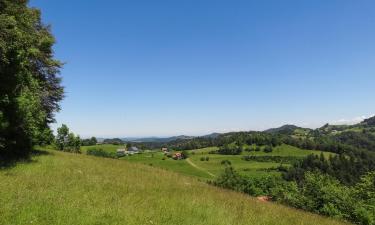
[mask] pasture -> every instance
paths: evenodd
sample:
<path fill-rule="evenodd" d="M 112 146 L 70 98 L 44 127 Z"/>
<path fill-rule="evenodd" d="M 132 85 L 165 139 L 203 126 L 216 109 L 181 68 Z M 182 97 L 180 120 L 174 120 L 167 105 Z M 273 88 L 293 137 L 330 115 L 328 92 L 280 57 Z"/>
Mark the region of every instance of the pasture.
<path fill-rule="evenodd" d="M 0 225 L 20 225 L 29 224 L 48 225 L 52 224 L 61 225 L 77 224 L 82 225 L 102 224 L 137 225 L 141 224 L 184 225 L 240 225 L 244 224 L 263 225 L 316 225 L 343 225 L 347 223 L 272 203 L 261 202 L 249 196 L 211 186 L 196 179 L 173 172 L 140 164 L 130 163 L 125 160 L 108 159 L 91 156 L 47 150 L 34 156 L 30 161 L 17 164 L 11 167 L 0 170 Z"/>

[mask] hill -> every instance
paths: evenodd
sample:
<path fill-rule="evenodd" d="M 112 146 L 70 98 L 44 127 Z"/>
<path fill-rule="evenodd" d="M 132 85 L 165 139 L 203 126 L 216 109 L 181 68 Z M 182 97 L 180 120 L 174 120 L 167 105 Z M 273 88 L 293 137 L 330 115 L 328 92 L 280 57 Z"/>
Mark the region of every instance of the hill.
<path fill-rule="evenodd" d="M 193 136 L 179 135 L 181 136 L 164 137 L 166 138 L 158 137 L 139 138 L 131 140 L 131 142 L 151 142 L 164 143 L 173 141 L 178 140 L 188 140 L 194 138 Z"/>
<path fill-rule="evenodd" d="M 276 128 L 272 128 L 264 131 L 264 132 L 268 133 L 272 133 L 289 134 L 293 134 L 296 129 L 298 129 L 300 128 L 294 125 L 283 125 L 283 126 Z"/>
<path fill-rule="evenodd" d="M 375 116 L 371 117 L 367 119 L 366 119 L 360 124 L 371 126 L 375 126 Z"/>
<path fill-rule="evenodd" d="M 338 221 L 271 203 L 260 202 L 255 199 L 242 194 L 217 188 L 191 178 L 160 169 L 144 165 L 128 163 L 122 160 L 106 159 L 54 151 L 47 151 L 33 157 L 30 162 L 18 164 L 14 167 L 0 170 L 0 200 L 0 225 L 31 224 L 45 225 L 54 224 L 66 225 L 75 224 L 85 225 L 92 224 L 135 224 L 192 225 L 248 224 L 281 225 L 297 224 L 312 225 L 338 225 L 347 223 Z"/>

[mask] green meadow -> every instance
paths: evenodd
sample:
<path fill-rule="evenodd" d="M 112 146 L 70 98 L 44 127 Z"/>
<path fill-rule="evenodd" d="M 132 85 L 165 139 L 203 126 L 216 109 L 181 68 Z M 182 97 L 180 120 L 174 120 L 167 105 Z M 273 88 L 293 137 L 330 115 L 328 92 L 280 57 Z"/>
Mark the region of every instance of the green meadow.
<path fill-rule="evenodd" d="M 218 188 L 199 181 L 195 178 L 158 168 L 157 162 L 165 161 L 154 158 L 154 166 L 131 163 L 126 160 L 109 159 L 91 156 L 49 150 L 33 156 L 30 161 L 16 164 L 12 167 L 0 169 L 0 225 L 23 225 L 27 224 L 50 225 L 72 225 L 114 224 L 137 225 L 141 224 L 180 225 L 241 225 L 245 224 L 260 225 L 288 225 L 292 224 L 315 225 L 342 225 L 347 223 L 294 209 L 277 204 L 259 201 L 246 195 Z M 186 167 L 171 164 L 169 168 L 181 169 Z M 136 157 L 128 161 L 138 161 Z M 195 174 L 190 174 L 199 177 L 199 173 Z"/>
<path fill-rule="evenodd" d="M 119 160 L 125 160 L 134 163 L 138 163 L 169 170 L 184 174 L 185 175 L 196 177 L 203 179 L 211 179 L 219 175 L 223 170 L 225 166 L 222 163 L 223 160 L 229 160 L 234 168 L 240 173 L 249 177 L 270 176 L 268 175 L 277 176 L 281 174 L 276 169 L 281 165 L 286 167 L 291 166 L 287 163 L 273 162 L 267 162 L 249 161 L 243 160 L 243 156 L 255 156 L 260 157 L 265 156 L 290 157 L 301 158 L 311 154 L 321 154 L 321 151 L 304 150 L 291 146 L 283 144 L 274 148 L 271 153 L 266 153 L 263 151 L 245 151 L 240 155 L 230 155 L 210 154 L 210 152 L 217 150 L 217 147 L 212 147 L 187 151 L 190 155 L 189 160 L 174 160 L 165 156 L 160 150 L 146 151 L 142 153 L 123 157 Z M 84 153 L 91 148 L 99 148 L 109 152 L 115 152 L 119 148 L 123 148 L 123 146 L 117 145 L 107 145 L 87 146 L 82 147 L 82 152 Z M 322 152 L 327 157 L 334 153 Z M 209 160 L 202 161 L 202 158 Z"/>

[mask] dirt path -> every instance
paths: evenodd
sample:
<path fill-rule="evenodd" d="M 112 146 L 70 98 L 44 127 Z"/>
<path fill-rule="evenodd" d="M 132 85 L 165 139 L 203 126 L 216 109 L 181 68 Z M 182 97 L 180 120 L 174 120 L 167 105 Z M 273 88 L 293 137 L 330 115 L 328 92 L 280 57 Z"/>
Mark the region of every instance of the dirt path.
<path fill-rule="evenodd" d="M 195 164 L 194 164 L 189 158 L 185 160 L 189 163 L 189 164 L 195 168 L 204 172 L 210 175 L 210 176 L 214 177 L 216 176 L 212 173 L 200 167 Z"/>

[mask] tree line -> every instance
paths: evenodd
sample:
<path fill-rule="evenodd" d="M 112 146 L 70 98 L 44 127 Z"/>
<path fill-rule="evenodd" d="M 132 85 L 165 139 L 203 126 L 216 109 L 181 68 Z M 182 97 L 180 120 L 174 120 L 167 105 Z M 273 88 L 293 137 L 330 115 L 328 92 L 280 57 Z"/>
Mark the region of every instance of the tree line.
<path fill-rule="evenodd" d="M 64 98 L 64 90 L 61 84 L 61 79 L 58 74 L 63 64 L 54 58 L 53 46 L 55 41 L 49 27 L 42 23 L 40 10 L 33 8 L 29 8 L 26 0 L 0 0 L 0 13 L 1 17 L 0 22 L 0 85 L 0 161 L 8 161 L 14 159 L 28 157 L 34 145 L 42 143 L 50 137 L 51 131 L 49 126 L 54 120 L 54 113 L 60 110 L 59 103 Z"/>

